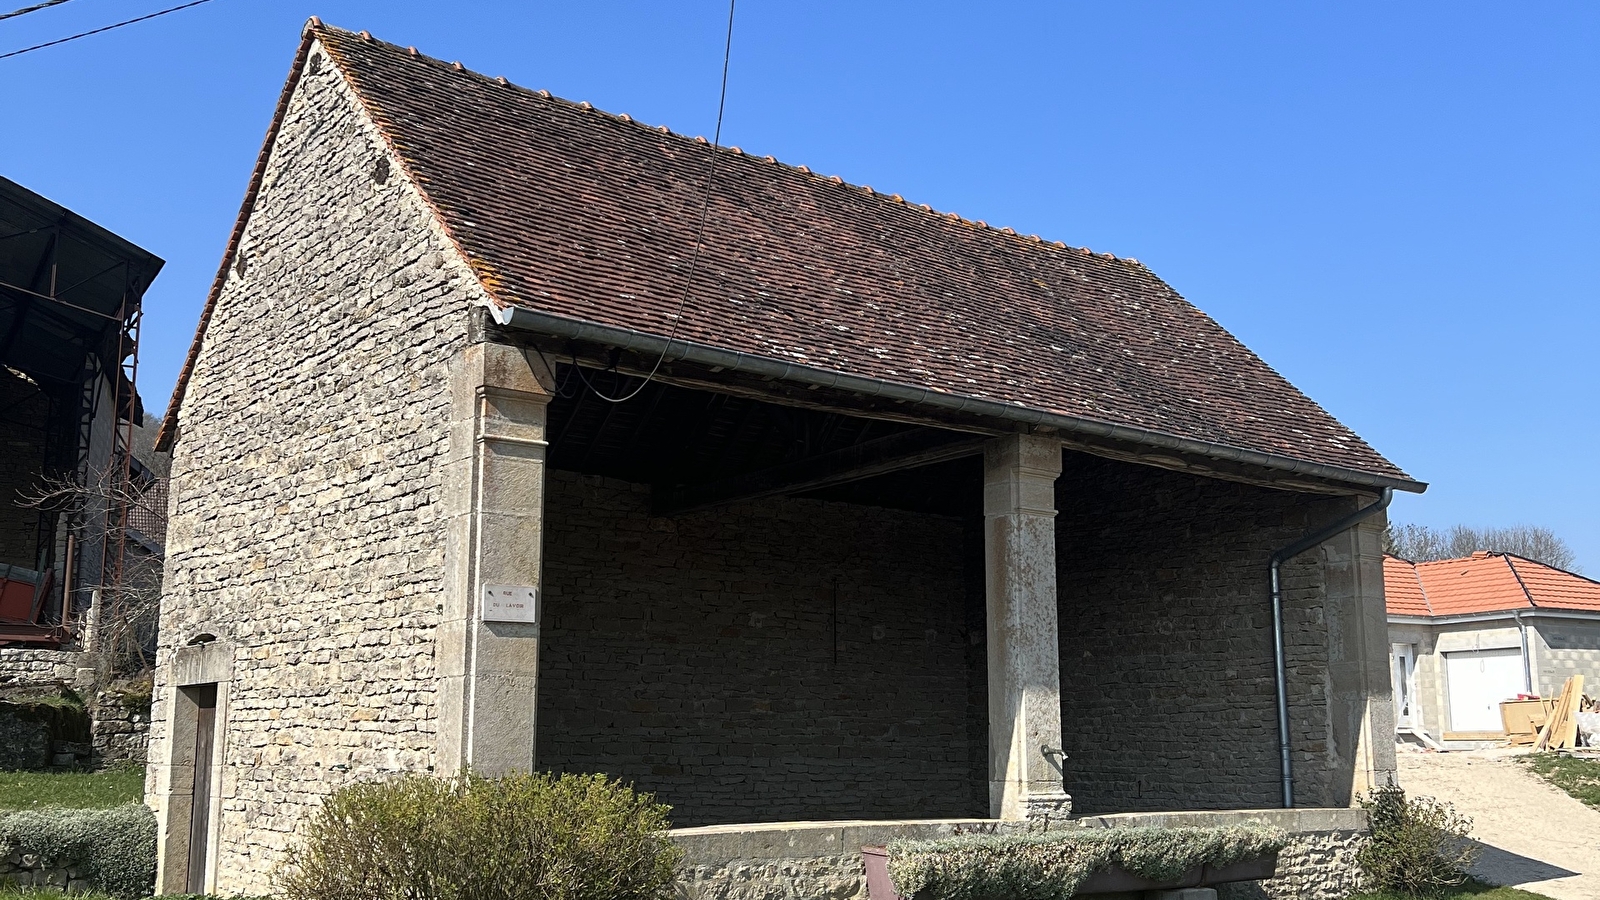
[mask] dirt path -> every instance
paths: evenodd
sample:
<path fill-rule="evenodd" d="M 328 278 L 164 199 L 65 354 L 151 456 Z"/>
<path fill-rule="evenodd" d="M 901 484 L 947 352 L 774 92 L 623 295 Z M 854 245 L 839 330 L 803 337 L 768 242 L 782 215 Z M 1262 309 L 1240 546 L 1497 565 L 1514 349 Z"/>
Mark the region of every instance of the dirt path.
<path fill-rule="evenodd" d="M 1402 748 L 1397 752 L 1401 784 L 1409 794 L 1432 796 L 1450 803 L 1473 819 L 1475 838 L 1486 847 L 1472 873 L 1488 882 L 1518 887 L 1562 900 L 1600 900 L 1600 810 L 1594 810 L 1521 768 L 1507 750 L 1438 753 L 1410 752 Z"/>

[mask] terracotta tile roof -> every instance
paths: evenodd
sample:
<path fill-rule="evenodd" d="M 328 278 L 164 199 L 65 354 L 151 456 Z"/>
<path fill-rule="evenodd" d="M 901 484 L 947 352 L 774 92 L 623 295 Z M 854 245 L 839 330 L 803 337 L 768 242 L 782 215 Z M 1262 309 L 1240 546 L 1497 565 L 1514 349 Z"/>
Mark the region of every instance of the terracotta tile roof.
<path fill-rule="evenodd" d="M 1429 606 L 1414 564 L 1394 556 L 1384 555 L 1384 584 L 1387 610 L 1390 615 L 1429 616 L 1433 613 Z"/>
<path fill-rule="evenodd" d="M 1514 555 L 1479 551 L 1471 557 L 1414 564 L 1391 556 L 1385 556 L 1385 591 L 1388 613 L 1393 616 L 1447 616 L 1529 609 L 1545 609 L 1600 612 L 1600 582 Z"/>
<path fill-rule="evenodd" d="M 1140 263 L 1015 233 L 729 148 L 719 158 L 705 246 L 678 338 L 713 347 L 971 398 L 1391 479 L 1421 488 Z M 497 304 L 661 336 L 670 333 L 693 243 L 711 147 L 705 142 L 493 79 L 394 45 L 313 22 L 307 30 L 331 55 Z"/>
<path fill-rule="evenodd" d="M 1572 573 L 1523 558 L 1507 555 L 1505 559 L 1524 585 L 1526 592 L 1536 607 L 1554 609 L 1600 611 L 1600 583 Z"/>

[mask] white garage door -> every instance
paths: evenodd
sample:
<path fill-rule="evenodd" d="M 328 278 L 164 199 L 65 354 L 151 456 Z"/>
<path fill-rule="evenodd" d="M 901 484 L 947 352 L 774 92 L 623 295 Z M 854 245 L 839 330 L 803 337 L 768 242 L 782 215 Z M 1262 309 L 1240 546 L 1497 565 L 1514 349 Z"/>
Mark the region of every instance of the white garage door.
<path fill-rule="evenodd" d="M 1504 729 L 1499 707 L 1501 701 L 1515 698 L 1524 688 L 1521 654 L 1518 649 L 1463 651 L 1445 654 L 1448 685 L 1451 730 L 1457 732 L 1499 732 Z"/>

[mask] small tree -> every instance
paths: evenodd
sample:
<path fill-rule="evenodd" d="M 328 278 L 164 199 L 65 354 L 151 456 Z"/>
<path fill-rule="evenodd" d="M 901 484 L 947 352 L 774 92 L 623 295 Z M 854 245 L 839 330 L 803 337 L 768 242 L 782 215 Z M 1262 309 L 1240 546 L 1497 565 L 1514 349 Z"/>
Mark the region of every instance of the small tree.
<path fill-rule="evenodd" d="M 1403 789 L 1392 784 L 1359 798 L 1360 805 L 1369 812 L 1370 836 L 1358 852 L 1357 861 L 1371 889 L 1397 891 L 1412 897 L 1425 898 L 1437 896 L 1467 881 L 1466 871 L 1479 855 L 1479 847 L 1470 839 L 1471 820 L 1446 803 L 1426 797 L 1408 799 Z"/>

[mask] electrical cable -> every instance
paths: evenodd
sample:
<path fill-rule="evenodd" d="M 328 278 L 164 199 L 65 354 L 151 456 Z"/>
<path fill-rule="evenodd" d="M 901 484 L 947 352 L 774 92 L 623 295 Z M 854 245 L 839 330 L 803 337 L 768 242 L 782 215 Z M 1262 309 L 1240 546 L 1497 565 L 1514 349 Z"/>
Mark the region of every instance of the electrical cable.
<path fill-rule="evenodd" d="M 166 15 L 210 2 L 212 0 L 194 0 L 184 4 L 98 28 L 0 55 L 1 60 L 77 40 Z"/>
<path fill-rule="evenodd" d="M 8 19 L 25 15 L 55 6 L 68 2 L 68 0 L 44 0 L 42 2 L 6 13 L 0 14 L 0 20 Z"/>
<path fill-rule="evenodd" d="M 649 373 L 637 387 L 621 397 L 608 396 L 597 389 L 579 367 L 574 366 L 585 386 L 598 398 L 611 403 L 622 403 L 638 395 L 653 379 L 662 365 L 681 326 L 684 310 L 688 301 L 703 248 L 703 238 L 706 226 L 720 148 L 720 134 L 723 122 L 736 0 L 730 0 L 717 116 L 700 216 L 695 239 L 694 250 L 671 331 L 659 357 Z"/>

